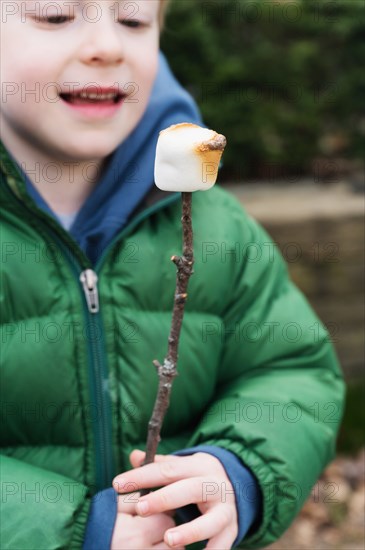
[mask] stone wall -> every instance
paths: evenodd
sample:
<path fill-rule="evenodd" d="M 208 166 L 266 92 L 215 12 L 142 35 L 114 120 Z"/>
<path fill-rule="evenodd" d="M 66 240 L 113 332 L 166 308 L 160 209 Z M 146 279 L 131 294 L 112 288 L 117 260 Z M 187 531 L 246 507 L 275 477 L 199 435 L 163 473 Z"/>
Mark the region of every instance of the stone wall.
<path fill-rule="evenodd" d="M 249 213 L 263 225 L 280 248 L 288 264 L 291 275 L 298 287 L 304 292 L 314 309 L 328 328 L 348 380 L 360 375 L 364 364 L 364 194 L 354 192 L 349 184 L 343 183 L 330 186 L 315 185 L 310 182 L 301 182 L 294 186 L 236 185 L 228 186 L 229 191 L 233 192 Z"/>

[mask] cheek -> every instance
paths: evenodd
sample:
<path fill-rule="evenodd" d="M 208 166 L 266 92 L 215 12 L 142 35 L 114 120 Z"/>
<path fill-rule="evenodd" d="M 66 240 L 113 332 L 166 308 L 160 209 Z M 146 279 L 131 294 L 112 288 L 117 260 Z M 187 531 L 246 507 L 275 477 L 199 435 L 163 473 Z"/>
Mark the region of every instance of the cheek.
<path fill-rule="evenodd" d="M 148 100 L 157 74 L 158 64 L 158 57 L 157 53 L 153 56 L 151 55 L 144 59 L 142 58 L 144 62 L 143 63 L 139 62 L 138 73 L 136 72 L 135 83 L 138 87 L 138 91 L 139 99 L 145 104 Z"/>
<path fill-rule="evenodd" d="M 54 78 L 55 71 L 65 57 L 67 49 L 67 44 L 51 40 L 47 34 L 41 35 L 35 32 L 25 23 L 15 23 L 10 20 L 9 24 L 1 23 L 0 32 L 1 30 L 0 70 L 3 81 L 4 80 L 32 85 L 37 82 L 44 84 L 51 82 Z"/>
<path fill-rule="evenodd" d="M 44 47 L 40 50 L 36 46 L 34 42 L 29 47 L 20 49 L 17 47 L 11 48 L 11 43 L 7 43 L 2 52 L 0 69 L 2 85 L 2 100 L 4 109 L 10 106 L 15 109 L 18 104 L 20 111 L 27 107 L 29 111 L 37 111 L 38 108 L 44 108 L 49 101 L 55 97 L 57 90 L 56 84 L 58 80 L 57 75 L 58 60 L 60 56 L 59 52 L 55 52 L 48 48 L 48 55 L 43 55 L 39 53 L 46 51 Z M 28 112 L 30 117 L 32 112 Z"/>
<path fill-rule="evenodd" d="M 37 65 L 25 65 L 22 61 L 16 65 L 4 67 L 1 77 L 2 83 L 1 95 L 2 107 L 5 109 L 19 109 L 19 112 L 28 109 L 29 115 L 37 111 L 37 107 L 44 107 L 44 102 L 48 102 L 49 97 L 54 97 L 54 85 L 43 67 L 40 73 Z"/>
<path fill-rule="evenodd" d="M 23 53 L 15 48 L 13 53 L 11 48 L 4 48 L 1 57 L 1 65 L 0 70 L 2 81 L 17 83 L 23 87 L 32 88 L 37 82 L 39 86 L 44 85 L 52 81 L 52 71 L 54 71 L 54 63 L 53 67 L 47 62 L 47 58 L 40 57 L 38 50 L 33 56 L 31 50 Z"/>

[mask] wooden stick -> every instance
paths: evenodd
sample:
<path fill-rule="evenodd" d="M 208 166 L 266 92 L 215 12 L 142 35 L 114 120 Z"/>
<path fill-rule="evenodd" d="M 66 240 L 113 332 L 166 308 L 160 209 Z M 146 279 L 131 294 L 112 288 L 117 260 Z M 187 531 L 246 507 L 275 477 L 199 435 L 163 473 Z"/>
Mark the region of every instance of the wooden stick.
<path fill-rule="evenodd" d="M 174 255 L 171 259 L 177 267 L 176 286 L 170 333 L 168 340 L 168 350 L 162 366 L 157 360 L 153 361 L 159 377 L 159 382 L 157 395 L 152 415 L 148 425 L 148 430 L 146 455 L 143 465 L 153 463 L 160 439 L 160 433 L 164 418 L 169 405 L 171 391 L 173 380 L 177 375 L 177 365 L 179 341 L 183 318 L 189 280 L 193 272 L 193 265 L 194 261 L 193 252 L 193 236 L 191 210 L 192 200 L 192 192 L 182 192 L 182 219 L 181 217 L 183 232 L 183 253 L 181 257 Z M 148 494 L 149 490 L 141 490 L 141 496 Z"/>

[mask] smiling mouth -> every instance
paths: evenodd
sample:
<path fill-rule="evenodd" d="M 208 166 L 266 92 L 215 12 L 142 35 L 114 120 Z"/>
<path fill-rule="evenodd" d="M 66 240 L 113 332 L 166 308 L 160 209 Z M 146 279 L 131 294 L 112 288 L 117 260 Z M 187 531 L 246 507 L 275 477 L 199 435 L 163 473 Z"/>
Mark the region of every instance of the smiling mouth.
<path fill-rule="evenodd" d="M 116 91 L 114 92 L 101 93 L 97 92 L 83 92 L 65 93 L 60 94 L 61 99 L 68 103 L 76 105 L 88 105 L 92 104 L 105 105 L 115 105 L 121 103 L 125 97 L 125 94 L 122 94 Z"/>

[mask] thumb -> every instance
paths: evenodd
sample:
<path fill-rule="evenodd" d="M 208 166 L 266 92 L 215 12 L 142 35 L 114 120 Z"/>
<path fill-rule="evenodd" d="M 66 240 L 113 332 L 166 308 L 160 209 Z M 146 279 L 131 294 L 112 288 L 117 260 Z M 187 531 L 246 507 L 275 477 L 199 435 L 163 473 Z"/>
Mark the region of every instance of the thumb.
<path fill-rule="evenodd" d="M 145 452 L 138 449 L 135 449 L 130 453 L 129 458 L 131 464 L 133 468 L 136 468 L 141 466 L 144 460 L 146 454 Z"/>

